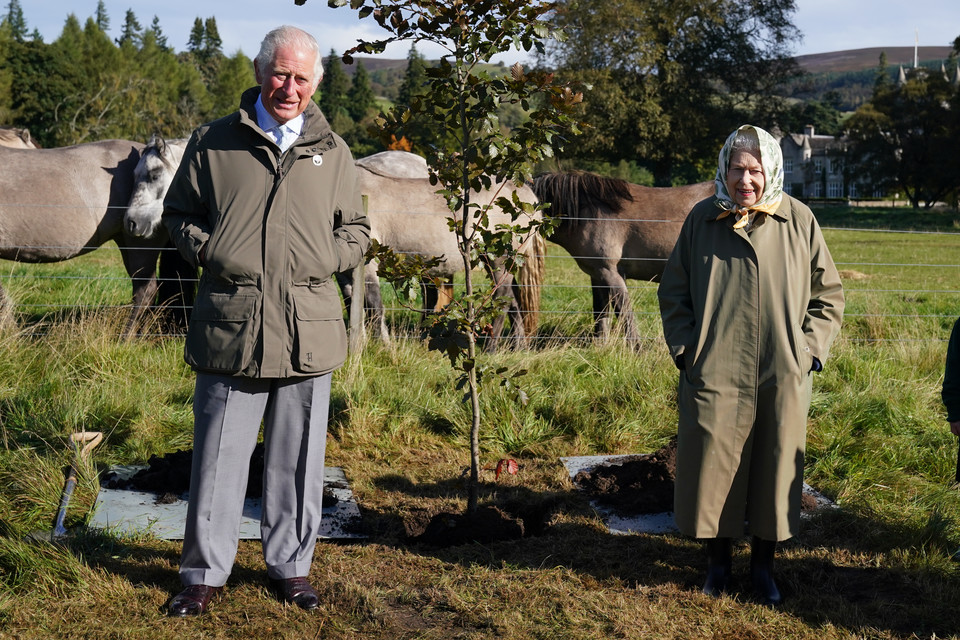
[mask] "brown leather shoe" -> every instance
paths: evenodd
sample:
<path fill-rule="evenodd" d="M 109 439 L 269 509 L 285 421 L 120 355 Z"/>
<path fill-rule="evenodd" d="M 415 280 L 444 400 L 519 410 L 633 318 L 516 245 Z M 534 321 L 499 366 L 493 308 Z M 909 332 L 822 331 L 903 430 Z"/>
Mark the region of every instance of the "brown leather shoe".
<path fill-rule="evenodd" d="M 270 584 L 276 596 L 282 601 L 287 603 L 294 604 L 305 610 L 312 610 L 318 607 L 319 602 L 319 598 L 316 592 L 305 577 L 296 577 L 285 579 L 270 579 Z"/>
<path fill-rule="evenodd" d="M 183 617 L 200 615 L 205 612 L 211 599 L 222 590 L 222 587 L 215 587 L 200 584 L 188 586 L 171 600 L 168 607 L 168 615 L 172 617 Z"/>

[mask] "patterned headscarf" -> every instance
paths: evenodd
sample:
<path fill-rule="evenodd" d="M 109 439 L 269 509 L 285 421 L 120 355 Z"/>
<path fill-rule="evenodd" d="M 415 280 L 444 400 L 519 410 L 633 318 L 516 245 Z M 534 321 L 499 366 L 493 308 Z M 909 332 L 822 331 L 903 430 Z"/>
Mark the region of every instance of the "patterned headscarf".
<path fill-rule="evenodd" d="M 746 226 L 751 219 L 751 213 L 771 214 L 777 210 L 782 199 L 784 178 L 782 153 L 779 145 L 772 135 L 760 128 L 752 125 L 743 125 L 729 135 L 719 154 L 717 171 L 715 181 L 717 204 L 724 211 L 718 217 L 718 220 L 734 212 L 738 217 L 735 228 Z M 734 141 L 739 133 L 745 130 L 752 130 L 759 140 L 761 164 L 764 172 L 765 186 L 759 202 L 748 209 L 737 205 L 727 190 L 726 177 Z"/>

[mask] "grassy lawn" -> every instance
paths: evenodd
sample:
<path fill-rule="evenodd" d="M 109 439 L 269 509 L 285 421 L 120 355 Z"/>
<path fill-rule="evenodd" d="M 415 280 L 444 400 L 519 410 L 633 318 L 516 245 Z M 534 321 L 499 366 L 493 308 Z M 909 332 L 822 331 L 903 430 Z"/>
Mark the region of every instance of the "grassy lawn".
<path fill-rule="evenodd" d="M 869 211 L 817 210 L 847 290 L 848 314 L 832 358 L 814 383 L 805 478 L 839 505 L 804 520 L 800 536 L 780 546 L 777 576 L 787 601 L 776 611 L 750 602 L 747 542 L 736 546 L 734 593 L 716 600 L 698 592 L 705 560 L 698 543 L 675 534 L 612 535 L 590 503 L 573 487 L 559 457 L 649 452 L 666 443 L 675 431 L 675 372 L 662 344 L 654 285 L 632 284 L 643 343 L 637 351 L 592 341 L 588 280 L 559 247 L 551 246 L 537 347 L 486 356 L 484 364 L 529 370 L 521 380 L 531 402 L 519 407 L 494 385 L 483 392 L 483 501 L 529 515 L 527 536 L 516 541 L 437 548 L 410 541 L 434 512 L 463 510 L 469 418 L 446 361 L 413 339 L 369 343 L 335 374 L 327 464 L 343 467 L 362 511 L 365 541 L 319 543 L 311 576 L 322 597 L 319 612 L 308 613 L 278 604 L 269 594 L 258 541 L 241 542 L 236 567 L 223 597 L 199 620 L 166 619 L 164 604 L 178 589 L 179 543 L 142 536 L 113 536 L 83 528 L 97 492 L 96 471 L 191 447 L 193 374 L 182 361 L 182 337 L 119 340 L 130 290 L 116 251 L 108 247 L 58 266 L 4 263 L 0 281 L 16 304 L 17 325 L 0 331 L 0 638 L 385 638 L 652 638 L 960 638 L 960 563 L 951 559 L 960 544 L 960 489 L 953 483 L 958 444 L 947 428 L 939 396 L 946 337 L 960 310 L 960 237 L 953 235 L 955 214 Z M 70 535 L 63 545 L 27 542 L 27 533 L 50 528 L 59 502 L 70 432 L 98 429 L 106 434 L 70 505 Z M 387 295 L 394 327 L 409 330 L 413 318 Z M 521 463 L 520 473 L 493 478 L 497 460 L 510 457 Z M 949 233 L 891 233 L 895 228 Z"/>

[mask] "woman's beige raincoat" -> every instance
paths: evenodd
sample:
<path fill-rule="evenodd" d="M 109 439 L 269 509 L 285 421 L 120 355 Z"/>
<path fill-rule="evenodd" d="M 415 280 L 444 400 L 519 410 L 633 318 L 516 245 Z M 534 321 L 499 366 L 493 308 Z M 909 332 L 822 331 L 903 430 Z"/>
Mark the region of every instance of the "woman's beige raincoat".
<path fill-rule="evenodd" d="M 681 372 L 678 390 L 679 422 L 675 517 L 680 532 L 699 538 L 742 536 L 746 520 L 752 534 L 768 540 L 783 540 L 798 534 L 807 417 L 814 360 L 826 362 L 830 345 L 839 332 L 844 302 L 840 279 L 811 209 L 785 194 L 778 208 L 748 229 L 734 229 L 734 216 L 724 217 L 715 197 L 698 203 L 687 218 L 665 270 L 658 292 L 666 343 Z"/>

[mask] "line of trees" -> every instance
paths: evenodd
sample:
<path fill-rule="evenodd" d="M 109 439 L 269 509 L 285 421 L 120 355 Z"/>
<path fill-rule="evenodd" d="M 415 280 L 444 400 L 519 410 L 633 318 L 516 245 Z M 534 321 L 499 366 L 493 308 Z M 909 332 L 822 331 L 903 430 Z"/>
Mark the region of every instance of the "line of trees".
<path fill-rule="evenodd" d="M 582 116 L 592 126 L 563 159 L 592 169 L 630 164 L 629 178 L 646 182 L 652 174 L 659 185 L 700 179 L 714 161 L 716 142 L 744 119 L 769 127 L 784 110 L 784 101 L 770 98 L 774 86 L 795 71 L 787 49 L 798 34 L 789 19 L 794 8 L 793 0 L 776 3 L 750 3 L 704 0 L 615 0 L 608 3 L 557 2 L 551 25 L 568 33 L 566 41 L 556 43 L 537 61 L 540 68 L 553 68 L 565 78 L 590 86 Z M 0 122 L 28 127 L 43 146 L 56 146 L 111 137 L 146 139 L 155 131 L 174 137 L 184 135 L 200 122 L 231 112 L 242 89 L 253 84 L 251 61 L 240 53 L 224 56 L 214 18 L 197 19 L 184 52 L 172 49 L 156 17 L 144 28 L 132 11 L 127 11 L 120 37 L 113 41 L 106 34 L 110 22 L 102 3 L 84 25 L 71 13 L 59 38 L 48 45 L 28 30 L 17 0 L 9 0 L 0 33 L 0 90 Z M 334 128 L 346 138 L 358 156 L 379 150 L 378 143 L 367 132 L 371 119 L 384 105 L 377 105 L 361 62 L 349 80 L 331 51 L 318 101 Z M 396 102 L 410 101 L 425 86 L 428 63 L 412 47 L 406 72 Z M 412 127 L 398 145 L 418 150 L 430 144 L 430 130 Z M 502 127 L 516 126 L 526 114 L 519 107 L 499 114 Z"/>
<path fill-rule="evenodd" d="M 110 19 L 101 0 L 94 14 L 82 24 L 74 13 L 67 16 L 60 36 L 48 45 L 36 30 L 29 31 L 19 0 L 7 0 L 6 12 L 0 20 L 0 124 L 29 128 L 34 139 L 46 148 L 112 138 L 146 141 L 155 132 L 169 138 L 186 136 L 199 124 L 235 111 L 241 92 L 255 84 L 252 61 L 240 51 L 225 56 L 215 17 L 195 20 L 184 51 L 173 49 L 156 16 L 146 28 L 131 9 L 126 12 L 119 37 L 112 41 L 108 34 Z M 316 96 L 335 129 L 348 139 L 359 156 L 381 150 L 379 144 L 365 132 L 378 108 L 367 73 L 359 64 L 351 79 L 346 76 L 334 51 L 330 54 L 323 83 Z"/>
<path fill-rule="evenodd" d="M 10 0 L 0 30 L 0 117 L 3 123 L 29 128 L 34 138 L 47 148 L 110 138 L 147 140 L 154 131 L 169 137 L 185 136 L 196 124 L 234 109 L 239 91 L 254 84 L 251 61 L 240 52 L 231 57 L 223 55 L 215 18 L 197 19 L 186 50 L 177 54 L 170 45 L 156 17 L 149 27 L 143 27 L 131 9 L 126 12 L 120 36 L 114 41 L 106 34 L 111 21 L 101 0 L 94 15 L 82 25 L 74 13 L 67 16 L 61 35 L 49 45 L 35 32 L 29 36 L 18 0 Z"/>

